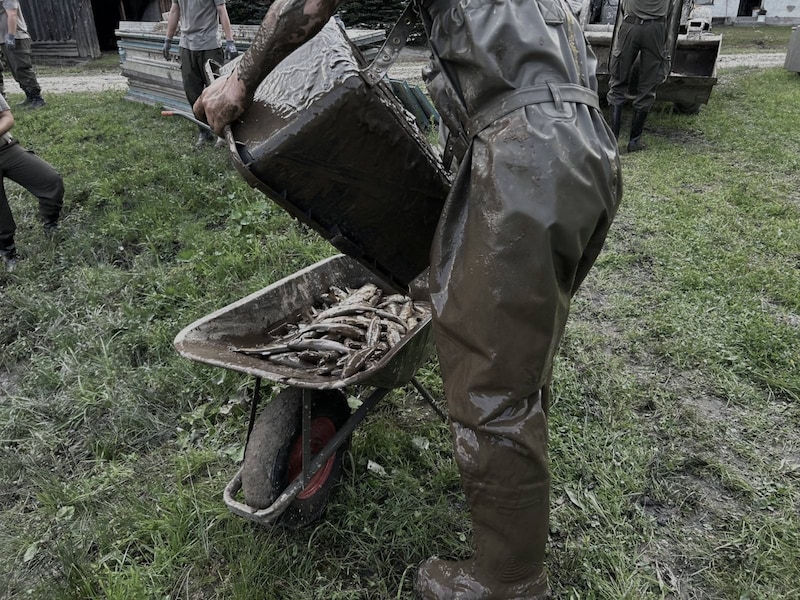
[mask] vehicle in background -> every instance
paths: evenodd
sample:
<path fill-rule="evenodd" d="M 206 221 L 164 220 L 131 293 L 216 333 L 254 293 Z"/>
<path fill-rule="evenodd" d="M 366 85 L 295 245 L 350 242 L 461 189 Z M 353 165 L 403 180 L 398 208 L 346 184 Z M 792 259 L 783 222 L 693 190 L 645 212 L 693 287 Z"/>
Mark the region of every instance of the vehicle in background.
<path fill-rule="evenodd" d="M 671 102 L 677 111 L 686 114 L 695 114 L 708 102 L 712 89 L 717 81 L 716 67 L 721 45 L 722 36 L 711 33 L 711 10 L 707 7 L 694 5 L 692 0 L 670 0 L 667 26 L 666 53 L 670 61 L 670 70 L 666 81 L 659 85 L 656 92 L 658 103 Z M 620 0 L 583 0 L 579 15 L 584 32 L 598 59 L 597 76 L 600 96 L 603 100 L 608 90 L 610 53 L 622 16 Z M 638 79 L 637 70 L 638 60 L 630 84 L 634 90 Z"/>

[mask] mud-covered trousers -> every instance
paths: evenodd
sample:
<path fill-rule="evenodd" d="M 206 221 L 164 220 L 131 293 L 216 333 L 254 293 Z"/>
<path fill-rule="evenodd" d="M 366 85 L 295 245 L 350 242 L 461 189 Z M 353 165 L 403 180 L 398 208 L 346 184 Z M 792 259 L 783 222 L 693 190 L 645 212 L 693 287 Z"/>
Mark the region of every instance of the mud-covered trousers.
<path fill-rule="evenodd" d="M 638 86 L 632 104 L 635 111 L 649 112 L 656 100 L 656 88 L 666 77 L 665 35 L 666 29 L 665 19 L 658 20 L 629 22 L 629 17 L 620 24 L 612 51 L 609 67 L 609 90 L 607 94 L 607 102 L 612 105 L 621 105 L 625 103 L 634 63 L 638 56 L 640 61 Z"/>
<path fill-rule="evenodd" d="M 37 197 L 39 204 L 39 216 L 43 222 L 50 222 L 58 219 L 63 204 L 64 190 L 63 180 L 56 170 L 47 162 L 14 141 L 10 145 L 0 140 L 0 212 L 0 249 L 7 249 L 13 247 L 16 224 L 8 201 L 3 183 L 6 178 L 15 182 Z"/>
<path fill-rule="evenodd" d="M 471 511 L 478 554 L 491 554 L 493 576 L 513 578 L 542 569 L 549 520 L 548 403 L 552 363 L 565 327 L 572 297 L 598 255 L 620 199 L 619 162 L 609 129 L 597 109 L 568 102 L 560 114 L 550 103 L 522 107 L 477 134 L 460 166 L 442 216 L 432 250 L 431 284 L 435 338 L 452 424 L 455 457 Z"/>

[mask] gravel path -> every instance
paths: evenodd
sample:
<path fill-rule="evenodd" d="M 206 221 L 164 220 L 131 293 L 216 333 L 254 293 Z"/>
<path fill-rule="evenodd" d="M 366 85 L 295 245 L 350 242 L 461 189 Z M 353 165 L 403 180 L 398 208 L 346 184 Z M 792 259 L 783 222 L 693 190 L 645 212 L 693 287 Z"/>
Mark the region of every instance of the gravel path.
<path fill-rule="evenodd" d="M 127 90 L 127 80 L 123 75 L 113 73 L 85 75 L 72 75 L 59 77 L 53 76 L 38 77 L 44 96 L 50 93 L 88 92 L 110 90 Z M 402 79 L 418 85 L 422 84 L 420 71 L 427 61 L 428 53 L 426 49 L 413 47 L 404 49 L 388 74 L 393 78 Z M 786 53 L 757 53 L 759 54 L 724 55 L 719 57 L 717 65 L 719 69 L 739 67 L 757 68 L 782 67 L 786 58 Z M 12 77 L 6 77 L 6 90 L 11 93 L 23 93 Z"/>

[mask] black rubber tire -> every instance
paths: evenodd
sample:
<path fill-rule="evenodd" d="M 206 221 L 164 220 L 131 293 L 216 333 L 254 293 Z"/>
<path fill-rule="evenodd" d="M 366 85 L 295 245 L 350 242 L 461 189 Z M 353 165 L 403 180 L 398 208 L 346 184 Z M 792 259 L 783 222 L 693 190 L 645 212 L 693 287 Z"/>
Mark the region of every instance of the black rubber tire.
<path fill-rule="evenodd" d="M 299 470 L 297 463 L 302 460 L 301 416 L 302 390 L 295 388 L 287 388 L 281 392 L 266 406 L 257 419 L 249 440 L 242 470 L 242 486 L 246 503 L 254 508 L 264 508 L 271 505 L 289 484 L 290 461 L 295 472 Z M 277 523 L 293 530 L 313 523 L 321 517 L 334 490 L 340 481 L 343 470 L 345 453 L 349 450 L 350 437 L 339 448 L 310 483 L 308 489 L 300 494 L 287 508 Z M 351 413 L 343 393 L 336 390 L 312 390 L 312 427 L 320 425 L 323 432 L 322 445 L 346 422 Z"/>
<path fill-rule="evenodd" d="M 286 388 L 278 393 L 271 401 L 264 406 L 256 420 L 248 441 L 242 469 L 242 488 L 245 500 L 249 506 L 260 509 L 270 506 L 283 490 L 276 482 L 274 471 L 281 466 L 275 463 L 278 455 L 298 433 L 301 420 L 301 412 L 302 390 L 295 388 Z"/>

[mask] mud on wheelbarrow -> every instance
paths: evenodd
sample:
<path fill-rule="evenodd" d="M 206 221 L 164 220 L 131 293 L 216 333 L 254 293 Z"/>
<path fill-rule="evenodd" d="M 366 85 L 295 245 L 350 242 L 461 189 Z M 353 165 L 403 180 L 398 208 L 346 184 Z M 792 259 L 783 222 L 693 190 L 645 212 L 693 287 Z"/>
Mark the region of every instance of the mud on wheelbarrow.
<path fill-rule="evenodd" d="M 431 243 L 452 179 L 415 119 L 394 94 L 384 75 L 407 35 L 401 31 L 389 36 L 375 61 L 369 66 L 334 18 L 317 35 L 295 51 L 264 79 L 255 94 L 252 106 L 224 132 L 233 164 L 247 182 L 344 253 L 317 263 L 195 322 L 179 334 L 174 342 L 178 352 L 189 359 L 249 374 L 256 377 L 244 464 L 223 492 L 226 505 L 237 515 L 265 525 L 279 521 L 293 528 L 313 521 L 323 512 L 328 496 L 339 477 L 351 434 L 372 407 L 392 389 L 410 383 L 443 418 L 432 397 L 413 376 L 432 351 L 430 310 L 372 366 L 339 377 L 289 369 L 231 349 L 261 343 L 283 324 L 297 321 L 300 310 L 313 305 L 333 286 L 357 288 L 368 282 L 423 304 L 428 300 L 425 285 L 417 285 L 428 266 Z M 287 386 L 256 415 L 262 378 Z M 351 415 L 343 389 L 354 386 L 374 389 Z M 236 60 L 222 67 L 206 66 L 209 80 L 234 68 Z M 413 22 L 404 17 L 395 28 L 410 30 Z"/>
<path fill-rule="evenodd" d="M 238 352 L 234 349 L 269 339 L 270 333 L 288 322 L 296 321 L 301 311 L 314 304 L 333 286 L 356 288 L 368 283 L 380 284 L 380 279 L 358 262 L 341 254 L 317 263 L 196 321 L 179 333 L 174 345 L 181 355 L 195 361 L 255 376 L 244 464 L 224 490 L 224 502 L 234 514 L 264 525 L 280 522 L 290 528 L 300 527 L 318 519 L 326 507 L 329 496 L 340 478 L 351 435 L 367 414 L 391 389 L 412 383 L 426 401 L 444 418 L 431 396 L 413 375 L 430 355 L 432 347 L 430 312 L 373 366 L 347 377 L 307 373 Z M 256 415 L 262 378 L 287 386 Z M 343 389 L 350 386 L 374 387 L 355 412 L 351 413 Z M 420 291 L 410 295 L 418 306 L 426 306 L 424 293 Z M 236 499 L 241 489 L 245 501 Z"/>

